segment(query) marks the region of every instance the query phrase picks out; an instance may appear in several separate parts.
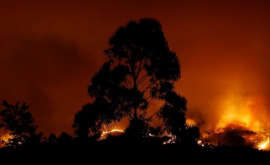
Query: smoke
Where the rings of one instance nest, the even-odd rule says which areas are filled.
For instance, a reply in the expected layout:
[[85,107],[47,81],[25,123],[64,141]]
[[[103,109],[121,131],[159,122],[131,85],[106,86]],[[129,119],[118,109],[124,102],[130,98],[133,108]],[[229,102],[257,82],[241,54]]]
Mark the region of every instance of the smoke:
[[245,116],[250,115],[249,124],[252,127],[252,123],[268,130],[269,125],[267,121],[269,119],[270,103],[270,87],[268,82],[270,81],[270,66],[267,64],[270,58],[270,52],[269,48],[270,40],[270,34],[265,27],[270,27],[269,23],[265,23],[268,16],[263,16],[266,12],[263,7],[259,5],[255,7],[247,6],[239,8],[239,10],[231,6],[232,11],[227,13],[219,12],[213,9],[211,12],[216,11],[218,15],[211,15],[203,14],[204,9],[199,9],[202,16],[203,23],[198,26],[189,26],[182,32],[177,33],[182,37],[176,40],[178,44],[172,44],[179,57],[181,65],[181,79],[177,83],[176,87],[180,94],[186,97],[188,101],[188,106],[187,117],[195,121],[200,127],[202,131],[207,130],[214,130],[220,126],[221,120],[233,120],[227,115],[230,114],[237,120]]
[[264,136],[246,128],[238,125],[236,124],[229,124],[224,127],[224,128],[216,130],[215,132],[208,132],[208,134],[204,140],[205,140],[205,142],[210,144],[211,145],[220,146],[224,145],[229,146],[245,146],[256,147],[257,140],[258,141],[260,141],[264,139],[265,138]]
[[33,115],[35,119],[35,124],[38,125],[38,130],[43,132],[47,136],[51,133],[59,134],[64,131],[73,134],[70,128],[75,113],[80,109],[83,104],[87,102],[87,84],[90,80],[91,67],[91,61],[86,63],[80,52],[76,46],[76,44],[55,36],[50,37],[33,37],[9,39],[9,43],[7,43],[5,47],[5,41],[1,39],[0,43],[4,43],[0,50],[0,54],[4,54],[0,58],[1,63],[0,68],[1,81],[0,84],[0,97],[1,101],[6,100],[11,104],[15,104],[17,101],[24,102],[29,106],[29,110]]

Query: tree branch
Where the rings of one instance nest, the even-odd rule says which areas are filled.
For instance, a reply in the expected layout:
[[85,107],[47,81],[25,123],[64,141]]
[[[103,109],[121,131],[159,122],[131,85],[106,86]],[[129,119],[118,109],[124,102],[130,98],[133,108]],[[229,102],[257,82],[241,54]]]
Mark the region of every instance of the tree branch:
[[136,81],[139,75],[142,70],[142,61],[140,61],[138,69],[136,76],[135,74],[136,79]]
[[153,114],[147,118],[145,119],[147,120],[151,118],[157,114],[161,109],[158,110]]
[[139,79],[141,80],[138,80],[137,84],[135,85],[139,86],[148,76],[148,74],[143,75],[145,76],[141,76],[143,77]]
[[[128,88],[128,83],[130,84],[130,87],[133,87],[131,81],[128,78],[126,78],[127,81],[125,81]],[[127,83],[127,82],[129,82]]]
[[146,91],[154,85],[157,80],[155,80],[155,81],[151,83],[151,84],[146,87],[147,88],[143,90],[142,93],[143,95],[145,91]]

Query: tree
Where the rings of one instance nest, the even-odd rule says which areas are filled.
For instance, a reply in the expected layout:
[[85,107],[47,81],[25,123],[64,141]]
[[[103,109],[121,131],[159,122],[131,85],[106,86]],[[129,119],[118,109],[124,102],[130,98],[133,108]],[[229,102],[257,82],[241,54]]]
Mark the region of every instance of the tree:
[[94,137],[95,139],[99,138],[101,134],[100,130],[101,130],[103,125],[109,125],[111,121],[110,119],[106,120],[108,117],[108,115],[115,115],[112,113],[106,113],[107,106],[106,102],[102,101],[103,100],[95,99],[97,100],[93,103],[89,103],[83,106],[82,110],[78,111],[75,115],[73,126],[75,130],[74,132],[78,137],[82,138],[86,138],[89,136]]
[[27,111],[29,107],[30,106],[27,106],[25,102],[20,106],[18,101],[15,105],[10,105],[7,101],[3,101],[2,104],[5,108],[2,110],[0,110],[0,117],[1,119],[0,124],[0,128],[4,128],[9,131],[9,138],[7,141],[3,141],[6,147],[11,147],[16,149],[19,146],[39,142],[41,137],[43,135],[42,133],[36,134],[36,132],[37,126],[33,124],[34,122],[34,118],[31,113]]
[[58,138],[58,142],[60,143],[64,143],[67,144],[67,143],[72,141],[72,136],[67,134],[66,132],[62,132],[59,136]]
[[[126,117],[129,119],[130,123],[126,132],[135,136],[144,136],[149,130],[151,122],[155,116],[164,122],[159,127],[172,134],[179,134],[185,125],[186,99],[175,91],[174,84],[180,77],[180,64],[176,54],[169,49],[168,44],[164,36],[160,23],[156,20],[152,18],[144,18],[137,21],[130,21],[124,26],[119,27],[109,40],[109,48],[104,51],[108,58],[101,68],[92,78],[88,90],[89,95],[94,101],[86,105],[75,115],[73,127],[75,128],[75,134],[80,135],[80,130],[85,130],[83,135],[94,133],[102,131],[102,126],[111,127],[117,122]],[[153,104],[162,102],[160,107],[154,107]],[[154,112],[150,109],[157,108]]]
[[53,133],[52,132],[49,136],[48,141],[51,143],[56,143],[58,139],[57,138],[55,134]]

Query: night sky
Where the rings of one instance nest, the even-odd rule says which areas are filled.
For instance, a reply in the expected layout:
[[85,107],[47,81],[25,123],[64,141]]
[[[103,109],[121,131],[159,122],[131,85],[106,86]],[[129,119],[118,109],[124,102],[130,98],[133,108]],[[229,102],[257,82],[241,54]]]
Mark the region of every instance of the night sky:
[[108,47],[107,42],[119,26],[125,25],[128,21],[148,17],[154,18],[160,22],[171,51],[175,52],[179,58],[181,67],[181,77],[176,84],[176,90],[189,101],[186,117],[195,121],[202,130],[214,129],[224,121],[229,119],[238,117],[245,114],[249,114],[248,124],[256,124],[266,129],[270,128],[270,8],[270,1],[266,0],[168,0],[164,1],[144,0],[131,1],[127,0],[101,0],[97,1],[91,0],[27,0],[23,1],[11,0],[6,1],[2,0],[0,4],[0,101],[6,100],[11,104],[15,104],[17,100],[30,106],[29,110],[35,118],[35,123],[38,127],[38,131],[44,132],[45,137],[54,132],[57,136],[62,132],[66,132],[74,137],[72,125],[75,113],[80,110],[83,105],[91,101],[88,95],[87,90],[91,78],[106,60],[106,56],[102,51]]

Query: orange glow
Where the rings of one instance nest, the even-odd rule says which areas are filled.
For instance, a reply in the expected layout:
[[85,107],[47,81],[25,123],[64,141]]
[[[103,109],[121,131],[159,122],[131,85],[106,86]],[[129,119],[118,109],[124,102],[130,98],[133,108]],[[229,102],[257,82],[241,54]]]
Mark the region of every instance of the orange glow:
[[1,139],[0,137],[1,141],[4,140],[2,141],[7,141],[10,137],[9,133],[5,133],[7,134],[2,135]]
[[[35,123],[38,127],[38,131],[42,132],[46,138],[52,133],[59,135],[64,131],[74,136],[72,125],[75,113],[86,103],[91,102],[87,90],[91,77],[98,71],[107,58],[103,51],[108,47],[107,43],[109,38],[119,26],[126,24],[128,20],[137,20],[145,16],[149,16],[159,20],[170,49],[178,55],[181,66],[181,78],[175,85],[176,91],[188,99],[187,117],[195,121],[204,136],[206,130],[211,132],[225,127],[230,123],[235,123],[257,132],[269,132],[270,124],[270,88],[269,84],[270,80],[269,50],[270,40],[270,0],[210,1],[195,0],[191,1],[153,1],[129,1],[125,0],[113,1],[99,1],[95,3],[85,0],[77,2],[72,0],[60,1],[1,1],[0,28],[0,101],[6,100],[12,103],[25,101],[30,106],[29,110],[35,118]],[[156,109],[149,113],[153,114]]]
[[190,126],[192,126],[195,125],[193,126],[197,125],[194,120],[190,119],[186,119],[186,124]]
[[[259,117],[254,114],[258,109],[258,107],[253,107],[254,104],[258,103],[254,101],[258,101],[251,97],[251,98],[246,99],[236,95],[229,95],[227,99],[223,101],[222,106],[223,106],[221,112],[221,117],[218,122],[216,126],[216,128],[220,128],[224,127],[230,123],[232,123],[237,124],[237,125],[246,127],[254,131],[264,131],[264,126]],[[264,110],[260,110],[261,113]]]
[[262,141],[261,143],[258,143],[260,144],[256,147],[260,150],[267,150],[267,147],[269,151],[269,136],[266,141]]
[[124,131],[120,129],[113,129],[110,131],[103,131],[99,140],[103,140],[107,138],[108,134],[113,133],[124,133]]
[[7,134],[3,134],[0,138],[1,143],[0,144],[0,148],[4,147],[4,144],[1,142],[4,141],[4,142],[8,141],[8,140],[11,136],[10,137],[9,133],[5,133]]
[[[247,145],[260,150],[269,150],[269,125],[267,121],[267,111],[264,105],[264,97],[256,95],[247,97],[231,93],[223,97],[219,100],[220,108],[218,112],[217,118],[217,122],[212,124],[215,128],[211,131],[206,131],[202,133],[202,141],[198,142],[201,146],[205,141],[205,143],[216,146],[223,145]],[[211,122],[207,123],[211,125]]]

